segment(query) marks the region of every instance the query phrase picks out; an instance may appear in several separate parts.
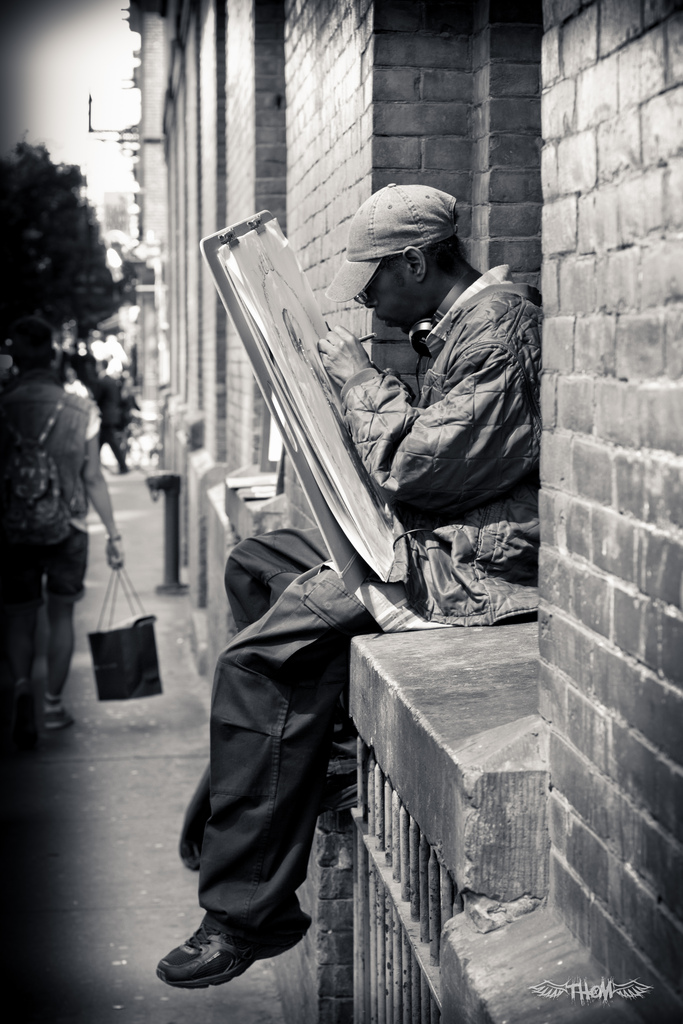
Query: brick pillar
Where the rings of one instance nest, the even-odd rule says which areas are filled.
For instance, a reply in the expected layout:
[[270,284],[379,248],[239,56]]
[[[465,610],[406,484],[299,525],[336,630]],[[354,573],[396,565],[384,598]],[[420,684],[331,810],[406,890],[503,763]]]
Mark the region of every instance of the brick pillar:
[[[254,10],[255,114],[255,210],[268,209],[277,217],[283,232],[287,232],[286,203],[287,159],[284,61],[284,0],[256,0]],[[264,429],[269,415],[259,389],[253,385],[253,415],[252,462],[258,466],[264,464]]]
[[[231,141],[227,148],[227,210],[226,223],[234,223],[250,216],[256,211],[255,180],[256,126],[254,26],[252,0],[228,0],[227,37],[227,77],[226,138]],[[230,440],[226,455],[227,466],[231,470],[254,463],[253,427],[256,389],[250,364],[234,326],[230,320],[227,326],[227,434]]]
[[653,1020],[680,1020],[682,1004],[680,951],[683,947],[683,828],[680,810],[683,800],[683,618],[680,582],[683,565],[683,369],[680,334],[683,312],[683,163],[680,153],[683,100],[683,16],[665,14],[675,5],[604,2],[585,5],[547,2],[543,57],[543,287],[545,311],[543,400],[541,597],[542,711],[550,727],[552,854],[552,898],[570,927],[617,981],[635,977],[654,987],[643,1010]]
[[[470,39],[472,24],[471,4],[439,3],[430,0],[409,4],[396,0],[377,0],[374,6],[373,127],[372,154],[373,163],[372,192],[389,183],[423,183],[451,193],[457,198],[458,232],[465,242],[469,238],[471,219],[471,142],[469,125],[472,94]],[[410,375],[414,372],[416,357],[404,334],[390,329],[368,314],[360,314],[367,316],[382,342],[373,346],[370,354],[375,363]]]
[[176,96],[176,104],[169,111],[166,123],[166,130],[168,134],[167,149],[169,193],[169,237],[167,271],[169,291],[171,390],[174,394],[179,394],[186,378],[185,368],[186,340],[184,329],[183,305],[181,288],[184,278],[180,235],[183,222],[184,193],[181,163],[182,143],[181,129],[177,119],[178,103]]
[[540,265],[540,98],[539,75],[541,28],[541,3],[511,4],[502,0],[478,0],[474,6],[474,32],[472,40],[472,66],[474,85],[472,116],[473,162],[473,193],[471,258],[474,266],[482,271],[507,262],[518,279],[537,284]]
[[[226,151],[225,147],[226,129],[226,15],[225,4],[211,0],[203,0],[198,11],[199,73],[200,193],[201,197],[200,220],[202,235],[211,234],[226,224]],[[226,314],[209,273],[202,261],[199,265],[201,316],[200,328],[201,346],[201,395],[205,418],[205,446],[216,463],[226,460]]]
[[196,18],[191,18],[188,25],[184,59],[183,100],[184,130],[182,134],[182,186],[184,191],[183,218],[179,243],[182,247],[182,280],[178,282],[182,298],[182,328],[186,350],[187,371],[186,378],[181,385],[191,416],[203,411],[203,347],[204,341],[201,326],[200,263],[199,241],[201,231],[202,195],[199,79],[200,53]]
[[255,193],[256,209],[268,208],[276,217],[285,233],[287,229],[286,207],[287,158],[284,59],[284,0],[256,0],[254,10],[255,96]]
[[355,838],[348,811],[339,813],[325,812],[319,819],[306,881],[298,892],[303,905],[312,918],[310,929],[301,943],[275,961],[278,985],[287,1024],[350,1024],[353,1020],[353,845]]

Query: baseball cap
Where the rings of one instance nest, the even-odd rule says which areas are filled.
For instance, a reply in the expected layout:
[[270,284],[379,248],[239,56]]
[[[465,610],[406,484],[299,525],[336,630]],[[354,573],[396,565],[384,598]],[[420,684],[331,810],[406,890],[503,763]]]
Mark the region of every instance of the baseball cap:
[[376,271],[383,257],[400,253],[408,245],[419,247],[451,237],[455,232],[455,198],[440,190],[424,185],[400,185],[391,183],[379,190],[363,203],[351,221],[345,261],[326,292],[326,297],[334,301],[348,301],[364,289]]

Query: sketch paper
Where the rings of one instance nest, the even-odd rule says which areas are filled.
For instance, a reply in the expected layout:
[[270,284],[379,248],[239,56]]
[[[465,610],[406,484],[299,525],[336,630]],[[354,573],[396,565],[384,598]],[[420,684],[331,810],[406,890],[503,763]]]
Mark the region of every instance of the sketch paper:
[[[223,302],[232,317],[251,360],[258,383],[277,424],[338,570],[344,575],[354,561],[354,552],[382,579],[387,580],[393,559],[392,516],[383,498],[366,471],[344,423],[339,392],[326,373],[318,353],[318,339],[328,331],[311,290],[275,218],[266,211],[255,218],[203,240],[201,244]],[[355,575],[360,582],[359,568],[357,564]]]

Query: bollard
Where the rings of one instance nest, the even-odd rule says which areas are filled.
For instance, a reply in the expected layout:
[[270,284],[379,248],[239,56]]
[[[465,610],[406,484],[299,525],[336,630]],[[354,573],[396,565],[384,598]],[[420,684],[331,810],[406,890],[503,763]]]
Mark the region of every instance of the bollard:
[[180,582],[179,577],[179,502],[181,477],[177,474],[162,472],[147,476],[146,482],[153,500],[157,501],[159,492],[163,491],[165,496],[164,539],[164,582],[156,587],[157,593],[184,594],[187,590],[187,585]]

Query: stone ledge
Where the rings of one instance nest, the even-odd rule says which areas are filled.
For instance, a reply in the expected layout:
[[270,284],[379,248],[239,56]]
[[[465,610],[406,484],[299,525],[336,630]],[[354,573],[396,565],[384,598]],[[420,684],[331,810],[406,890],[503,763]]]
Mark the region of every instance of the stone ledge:
[[281,494],[272,498],[244,500],[235,489],[226,486],[225,485],[225,510],[237,540],[241,540],[284,527],[287,522],[287,513],[288,503],[285,495]]
[[[441,977],[442,1021],[446,1024],[561,1024],[571,1021],[586,1024],[603,1024],[607,1020],[616,1024],[643,1024],[643,1020],[657,1020],[663,1024],[670,1019],[664,1016],[648,1016],[647,994],[638,1001],[638,1008],[617,995],[580,1002],[578,991],[573,1002],[570,994],[563,993],[552,999],[532,992],[531,987],[547,981],[560,985],[579,979],[590,987],[608,981],[604,967],[595,960],[570,932],[553,909],[540,909],[498,930],[483,935],[475,929],[464,913],[448,921],[442,933],[441,952]],[[615,983],[624,983],[631,978],[614,978]]]
[[357,637],[352,643],[350,675],[350,710],[361,736],[374,750],[378,761],[407,808],[450,871],[459,890],[507,903],[530,897],[529,909],[548,894],[548,839],[546,812],[548,776],[542,741],[542,722],[537,713],[537,622],[498,626]]

